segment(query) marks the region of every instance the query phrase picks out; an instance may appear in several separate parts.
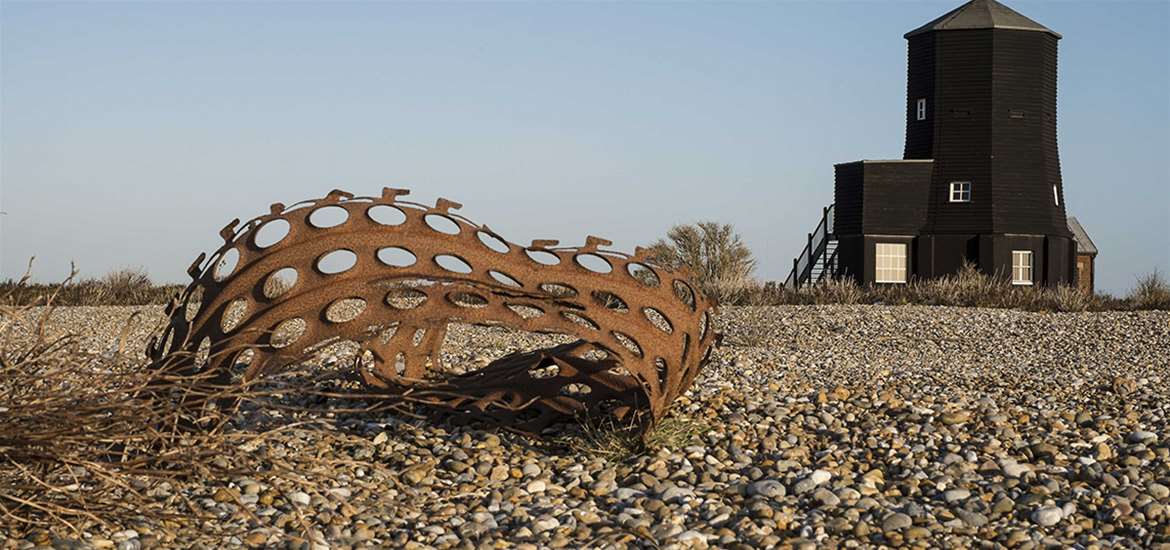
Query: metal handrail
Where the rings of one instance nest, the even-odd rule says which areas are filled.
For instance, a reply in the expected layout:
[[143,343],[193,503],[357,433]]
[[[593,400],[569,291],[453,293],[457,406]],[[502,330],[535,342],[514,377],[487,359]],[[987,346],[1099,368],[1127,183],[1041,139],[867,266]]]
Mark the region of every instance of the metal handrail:
[[816,283],[821,283],[827,278],[832,278],[836,274],[837,249],[834,249],[831,255],[824,262],[825,267],[818,276]]
[[793,260],[793,267],[784,283],[786,287],[795,289],[811,279],[812,269],[816,264],[816,260],[824,254],[829,240],[833,233],[833,217],[835,205],[831,205],[822,209],[822,217],[813,232],[807,234],[807,242],[800,255]]

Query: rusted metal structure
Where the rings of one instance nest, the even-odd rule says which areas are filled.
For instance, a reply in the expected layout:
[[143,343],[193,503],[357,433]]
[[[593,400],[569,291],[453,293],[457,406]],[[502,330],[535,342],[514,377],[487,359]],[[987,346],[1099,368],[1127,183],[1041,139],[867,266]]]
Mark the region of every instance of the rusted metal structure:
[[[220,231],[225,243],[209,258],[202,253],[188,269],[193,281],[168,307],[169,325],[147,348],[154,363],[186,373],[212,371],[219,382],[230,382],[235,370],[248,380],[304,359],[325,342],[352,341],[361,345],[354,366],[368,389],[454,410],[485,414],[516,428],[535,433],[566,415],[612,414],[621,419],[641,417],[656,421],[695,379],[718,337],[710,320],[714,305],[685,274],[654,263],[641,248],[632,256],[604,249],[611,242],[590,236],[581,247],[557,247],[557,241],[535,240],[527,247],[507,242],[489,228],[452,212],[461,205],[442,198],[433,206],[401,200],[408,190],[386,188],[380,197],[357,197],[341,191],[293,205],[273,204],[270,212],[241,225],[237,219]],[[508,355],[468,373],[444,364],[440,352],[449,323],[504,325],[529,332],[567,334],[579,340],[548,348]]]

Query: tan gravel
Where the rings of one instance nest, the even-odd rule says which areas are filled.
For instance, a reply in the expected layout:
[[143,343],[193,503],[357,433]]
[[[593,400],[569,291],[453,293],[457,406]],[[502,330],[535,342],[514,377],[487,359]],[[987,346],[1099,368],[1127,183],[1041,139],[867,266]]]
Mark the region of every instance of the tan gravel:
[[[903,306],[783,306],[723,309],[717,320],[726,342],[690,393],[676,404],[671,421],[689,435],[666,447],[614,461],[589,450],[589,441],[571,448],[538,444],[509,434],[397,415],[333,413],[336,400],[314,400],[315,416],[349,441],[340,447],[317,430],[287,429],[251,451],[278,459],[299,456],[307,479],[328,479],[305,489],[267,472],[151,489],[162,500],[179,493],[216,521],[138,524],[40,536],[35,542],[62,547],[279,547],[304,548],[397,547],[427,548],[658,547],[672,548],[863,547],[1156,547],[1170,541],[1170,312],[1033,313],[1005,310]],[[87,350],[110,353],[133,311],[143,312],[128,332],[127,349],[140,349],[161,308],[59,308],[49,330],[75,333]],[[556,337],[523,335],[499,328],[458,327],[448,335],[448,358],[479,364],[503,353],[550,343]],[[0,547],[33,547],[33,540],[6,539],[0,528]],[[192,514],[184,500],[175,499],[176,513]],[[238,429],[254,430],[252,411]],[[290,421],[274,413],[265,425]]]

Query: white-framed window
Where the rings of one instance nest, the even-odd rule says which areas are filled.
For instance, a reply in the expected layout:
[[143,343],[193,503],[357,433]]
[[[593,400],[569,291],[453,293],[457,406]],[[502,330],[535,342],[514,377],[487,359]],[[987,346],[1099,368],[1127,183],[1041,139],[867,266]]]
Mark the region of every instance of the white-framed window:
[[926,119],[926,115],[927,101],[925,98],[919,98],[916,102],[916,118],[918,121],[922,121]]
[[951,202],[966,203],[971,201],[971,182],[963,181],[950,182],[949,197]]
[[875,243],[875,283],[907,283],[907,243]]
[[1012,250],[1012,285],[1033,285],[1033,252],[1026,250]]
[[1052,186],[1054,201],[1055,206],[1060,206],[1060,202],[1058,189],[1056,185]]

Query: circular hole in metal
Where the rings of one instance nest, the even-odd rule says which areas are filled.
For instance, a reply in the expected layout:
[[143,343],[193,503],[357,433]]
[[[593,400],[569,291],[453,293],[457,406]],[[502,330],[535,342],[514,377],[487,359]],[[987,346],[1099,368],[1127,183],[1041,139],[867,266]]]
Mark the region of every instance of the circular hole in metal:
[[660,357],[655,357],[655,366],[659,384],[659,391],[665,391],[668,381],[668,376],[669,374],[667,364],[664,358]]
[[480,242],[486,247],[498,253],[506,253],[510,251],[509,245],[499,237],[486,231],[481,230],[477,232],[477,236]]
[[304,334],[307,328],[307,324],[304,319],[298,318],[291,318],[283,321],[274,328],[269,338],[270,345],[274,348],[280,349],[288,346],[292,344]]
[[674,280],[672,284],[676,297],[685,304],[692,310],[696,309],[696,300],[694,291],[688,284],[683,282],[680,280]]
[[356,365],[361,372],[373,372],[375,365],[376,367],[375,357],[372,351],[367,349],[362,352],[360,356],[356,360]]
[[172,349],[174,342],[174,332],[173,328],[168,327],[165,338],[163,340],[161,346],[158,350],[164,354],[169,354],[174,352],[176,350]]
[[658,276],[654,270],[648,266],[644,264],[636,262],[631,262],[627,264],[627,272],[635,279],[647,286],[655,287],[660,286],[661,282]]
[[398,247],[386,247],[378,250],[376,254],[379,261],[386,265],[393,267],[407,267],[416,263],[417,259],[415,255],[410,251],[404,248]]
[[223,281],[235,271],[240,258],[240,254],[239,250],[235,248],[231,248],[226,251],[217,259],[213,273],[213,277],[215,281]]
[[316,208],[309,216],[309,222],[313,227],[325,229],[338,226],[344,223],[348,220],[349,214],[347,210],[339,206],[333,205]]
[[258,248],[266,248],[275,245],[284,239],[288,234],[290,230],[290,226],[289,221],[279,218],[268,221],[260,226],[254,235],[253,242]]
[[401,225],[406,219],[406,214],[400,209],[396,207],[387,205],[375,205],[367,209],[367,216],[376,223],[389,226]]
[[592,392],[592,388],[586,384],[580,383],[573,383],[563,386],[560,391],[560,394],[571,397],[582,397],[591,393]]
[[447,216],[439,214],[428,214],[423,217],[425,222],[432,230],[449,235],[456,235],[460,233],[461,229],[458,223],[454,220]]
[[669,334],[673,332],[673,328],[670,322],[662,312],[652,307],[644,307],[642,311],[644,315],[650,323],[660,330]]
[[404,310],[412,309],[420,306],[428,299],[427,294],[416,289],[405,287],[391,289],[387,294],[385,300],[388,305],[397,309]]
[[541,283],[538,287],[540,290],[554,297],[572,297],[577,295],[579,293],[572,287],[563,283]]
[[237,370],[246,369],[254,360],[256,355],[254,350],[250,348],[242,350],[232,361],[233,365],[233,368]]
[[236,328],[244,318],[247,311],[247,300],[243,298],[238,298],[231,301],[224,310],[221,320],[221,327],[224,333],[230,332]]
[[525,254],[533,261],[539,264],[546,265],[556,265],[560,263],[560,258],[554,253],[544,250],[525,249]]
[[537,379],[543,379],[555,377],[559,375],[559,366],[555,364],[549,364],[533,368],[528,371],[531,377]]
[[321,256],[318,260],[316,266],[320,272],[328,275],[337,274],[347,271],[356,265],[357,259],[357,255],[352,251],[345,249],[339,249],[327,253]]
[[599,255],[590,253],[576,255],[574,259],[578,265],[592,272],[602,274],[612,272],[612,265],[603,257]]
[[608,369],[608,373],[616,376],[629,377],[633,376],[629,370],[622,366],[618,366]]
[[324,314],[327,321],[334,323],[345,323],[354,320],[365,310],[367,303],[365,299],[354,297],[337,300],[329,305]]
[[186,321],[190,322],[194,320],[202,306],[202,301],[204,290],[202,286],[197,286],[191,291],[186,300],[185,309],[184,313]]
[[471,292],[456,292],[448,295],[448,301],[457,306],[461,307],[478,309],[488,307],[488,301],[485,297]]
[[395,355],[394,362],[394,371],[396,375],[401,376],[405,375],[406,365],[406,360],[404,352],[400,352]]
[[209,361],[210,355],[211,342],[210,337],[204,337],[200,343],[195,353],[195,365],[196,369],[201,369],[205,367]]
[[622,298],[611,292],[605,291],[594,291],[591,295],[595,302],[605,308],[611,310],[624,313],[629,311],[629,307]]
[[434,262],[440,267],[445,270],[456,273],[467,274],[472,272],[472,267],[463,259],[453,255],[447,254],[441,254],[434,257]]
[[611,331],[611,335],[624,347],[641,358],[643,352],[639,344],[631,337],[623,333],[616,331]]
[[585,316],[569,311],[562,311],[561,315],[568,320],[580,326],[593,330],[598,330],[599,326],[591,319]]
[[498,282],[504,285],[518,288],[523,287],[521,283],[511,276],[502,272],[494,270],[489,270],[489,275]]
[[534,306],[522,304],[512,304],[505,304],[507,308],[517,315],[524,319],[530,319],[544,315],[544,310]]
[[371,328],[376,332],[380,330],[378,334],[378,341],[384,344],[388,343],[397,331],[398,323],[393,323],[384,328],[377,326]]
[[265,280],[263,284],[262,292],[265,297],[269,299],[274,299],[289,291],[296,284],[298,277],[298,272],[293,267],[284,267],[270,274]]
[[588,351],[580,356],[584,359],[595,361],[599,361],[607,359],[610,357],[610,353],[604,349],[600,348],[593,348]]

